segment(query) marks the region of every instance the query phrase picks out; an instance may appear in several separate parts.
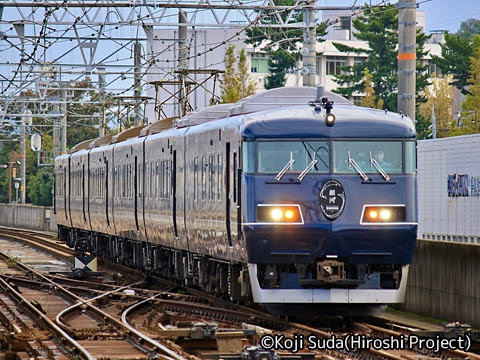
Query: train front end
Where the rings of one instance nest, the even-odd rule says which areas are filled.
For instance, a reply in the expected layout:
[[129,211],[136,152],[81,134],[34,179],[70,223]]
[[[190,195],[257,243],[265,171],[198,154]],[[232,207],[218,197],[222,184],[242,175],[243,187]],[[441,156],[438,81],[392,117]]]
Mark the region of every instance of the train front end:
[[[309,106],[258,113],[243,125],[243,163],[242,192],[244,196],[242,211],[242,229],[248,252],[248,274],[254,301],[262,304],[274,313],[312,316],[323,313],[349,315],[369,315],[386,304],[404,302],[409,265],[412,261],[417,231],[416,178],[416,152],[415,129],[410,119],[396,114],[344,105],[325,110],[323,106]],[[335,114],[335,119],[328,118],[328,113]]]

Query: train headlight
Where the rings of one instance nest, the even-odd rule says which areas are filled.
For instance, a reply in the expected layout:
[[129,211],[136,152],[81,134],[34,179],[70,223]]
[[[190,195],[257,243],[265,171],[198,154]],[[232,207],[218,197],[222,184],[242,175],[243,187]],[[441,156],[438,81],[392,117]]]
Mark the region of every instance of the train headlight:
[[333,126],[335,122],[335,115],[331,113],[327,113],[325,117],[325,124],[328,126]]
[[257,209],[257,223],[274,224],[303,224],[303,218],[299,204],[258,204]]
[[406,221],[406,210],[404,205],[365,205],[363,210],[361,223],[400,223]]
[[283,215],[283,214],[282,210],[278,208],[273,208],[271,212],[271,216],[274,221],[280,221],[282,219]]

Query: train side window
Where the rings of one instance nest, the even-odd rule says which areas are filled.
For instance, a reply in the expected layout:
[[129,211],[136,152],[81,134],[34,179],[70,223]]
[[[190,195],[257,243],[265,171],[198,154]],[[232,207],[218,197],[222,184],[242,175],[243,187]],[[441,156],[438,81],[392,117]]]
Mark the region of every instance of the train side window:
[[405,143],[405,172],[411,174],[416,172],[416,145],[415,141],[408,141],[406,142]]
[[201,180],[202,184],[201,195],[202,200],[205,200],[206,196],[206,192],[207,186],[206,181],[207,183],[207,178],[206,174],[207,168],[206,155],[202,155],[202,171]]
[[235,150],[233,153],[233,202],[236,203],[237,201],[237,170],[238,166],[237,161],[238,163],[237,157],[237,153]]
[[194,179],[193,189],[194,191],[194,201],[197,201],[198,199],[198,161],[198,157],[194,157]]
[[138,189],[138,193],[140,198],[142,198],[143,190],[143,166],[144,165],[140,164],[138,166],[138,185],[137,183]]
[[215,176],[214,159],[214,155],[209,155],[209,161],[208,165],[209,169],[208,174],[209,172],[209,192],[208,196],[210,201],[214,201],[215,197]]
[[122,168],[121,185],[121,189],[122,189],[121,193],[121,197],[124,198],[126,197],[126,165],[123,165]]
[[164,197],[162,185],[163,180],[161,171],[161,167],[163,163],[163,161],[156,161],[155,164],[155,182],[154,180],[155,188],[155,192],[154,197],[158,199],[158,198],[162,198]]
[[144,190],[145,198],[149,197],[149,184],[150,186],[149,179],[149,166],[147,162],[145,163],[144,172],[144,181],[145,179]]
[[56,174],[55,189],[57,197],[63,197],[64,181],[63,173],[58,173]]
[[134,178],[133,164],[129,164],[128,167],[128,176],[129,180],[128,195],[129,198],[133,198],[134,188],[134,181],[133,176]]
[[243,142],[242,147],[242,170],[245,172],[250,172],[250,173],[255,171],[255,142]]
[[223,195],[223,154],[219,154],[218,157],[217,177],[217,196],[218,202],[221,202]]
[[150,178],[149,182],[150,186],[150,198],[152,199],[154,198],[155,184],[154,182],[155,176],[154,162],[153,160],[150,164]]

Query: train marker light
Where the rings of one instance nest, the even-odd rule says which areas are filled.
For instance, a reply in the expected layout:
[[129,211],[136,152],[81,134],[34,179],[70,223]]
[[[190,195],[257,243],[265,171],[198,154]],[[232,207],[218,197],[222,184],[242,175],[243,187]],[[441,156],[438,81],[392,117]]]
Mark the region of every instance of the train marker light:
[[289,220],[293,219],[295,214],[294,215],[294,211],[290,210],[286,210],[284,214],[285,218],[288,220]]
[[405,223],[406,219],[406,209],[404,205],[365,205],[363,209],[361,220],[361,224],[365,224],[400,223]]
[[256,224],[260,223],[267,224],[287,225],[294,224],[304,224],[303,218],[299,204],[258,204],[257,209],[257,220]]

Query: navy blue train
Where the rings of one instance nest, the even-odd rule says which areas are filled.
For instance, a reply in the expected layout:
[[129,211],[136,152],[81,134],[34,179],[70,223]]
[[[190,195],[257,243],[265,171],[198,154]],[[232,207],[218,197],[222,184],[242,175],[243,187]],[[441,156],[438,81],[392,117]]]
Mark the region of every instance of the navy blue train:
[[332,93],[320,94],[313,88],[281,88],[260,93],[234,104],[218,105],[201,110],[162,128],[162,122],[79,144],[71,153],[58,157],[55,162],[55,206],[59,238],[71,246],[126,265],[152,272],[236,301],[251,299],[277,314],[303,314],[309,316],[323,312],[361,315],[376,311],[382,305],[404,301],[409,264],[412,260],[417,231],[416,178],[416,133],[411,119],[399,114],[353,106],[346,100]]

